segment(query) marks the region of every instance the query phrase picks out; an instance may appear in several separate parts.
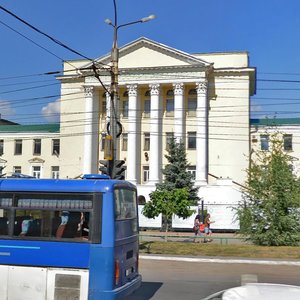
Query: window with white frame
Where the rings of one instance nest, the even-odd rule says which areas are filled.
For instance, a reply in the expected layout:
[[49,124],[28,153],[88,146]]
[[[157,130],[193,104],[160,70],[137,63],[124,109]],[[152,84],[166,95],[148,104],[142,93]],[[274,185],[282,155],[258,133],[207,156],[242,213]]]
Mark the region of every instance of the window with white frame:
[[192,176],[192,180],[195,180],[196,178],[196,166],[190,166],[187,168],[187,172],[191,174]]
[[150,134],[149,132],[145,132],[144,135],[144,149],[142,150],[146,151],[149,151],[150,149]]
[[266,151],[270,150],[269,149],[269,135],[265,134],[261,135],[260,136],[260,140],[261,150]]
[[106,93],[103,93],[102,98],[101,109],[101,113],[102,115],[106,115],[107,104],[106,101]]
[[284,134],[283,137],[283,146],[285,151],[292,151],[293,149],[292,138],[292,134]]
[[144,110],[143,115],[145,118],[149,118],[150,117],[151,105],[150,96],[150,92],[149,90],[145,93],[144,106]]
[[149,181],[149,166],[143,166],[143,182],[145,183]]
[[33,142],[33,155],[41,155],[41,139],[34,139]]
[[172,90],[168,90],[166,96],[166,116],[174,116],[174,91]]
[[32,176],[38,179],[41,178],[41,166],[32,166]]
[[0,141],[0,156],[4,154],[4,141],[2,138]]
[[21,166],[14,166],[13,168],[13,172],[16,173],[21,174],[22,172]]
[[54,179],[59,179],[59,166],[52,166],[51,169],[51,177]]
[[122,114],[123,118],[128,118],[128,91],[125,91],[123,95],[124,99],[122,101]]
[[60,153],[60,140],[58,139],[52,139],[52,155],[54,155],[58,156]]
[[22,140],[20,139],[16,139],[15,142],[15,149],[14,154],[17,155],[22,155]]
[[188,95],[188,108],[187,113],[188,111],[188,116],[194,117],[195,115],[196,117],[197,101],[197,93],[196,89],[190,89]]
[[128,147],[128,135],[127,133],[123,133],[122,136],[122,151],[127,151]]
[[105,142],[106,134],[107,133],[103,132],[101,134],[101,144],[100,148],[101,146],[101,151],[104,151],[105,147]]
[[187,143],[188,149],[196,149],[196,132],[188,132],[188,136],[187,139],[188,139]]

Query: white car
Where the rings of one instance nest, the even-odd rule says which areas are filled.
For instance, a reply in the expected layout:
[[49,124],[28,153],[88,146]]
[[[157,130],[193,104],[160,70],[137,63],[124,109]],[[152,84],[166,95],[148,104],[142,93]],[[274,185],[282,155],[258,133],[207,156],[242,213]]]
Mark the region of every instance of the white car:
[[300,286],[285,285],[281,284],[259,283],[247,283],[246,285],[240,286],[216,293],[204,299],[205,300],[271,300],[269,299],[276,300],[284,300],[282,299],[291,300],[300,300]]

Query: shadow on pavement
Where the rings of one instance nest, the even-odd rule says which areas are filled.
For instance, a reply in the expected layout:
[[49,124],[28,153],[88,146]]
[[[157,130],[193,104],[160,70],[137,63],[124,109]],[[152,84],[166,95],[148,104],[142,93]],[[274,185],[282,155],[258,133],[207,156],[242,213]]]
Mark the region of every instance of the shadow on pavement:
[[127,297],[121,299],[123,300],[147,300],[151,299],[160,288],[163,284],[164,283],[156,282],[142,282],[141,287],[135,292],[129,296]]

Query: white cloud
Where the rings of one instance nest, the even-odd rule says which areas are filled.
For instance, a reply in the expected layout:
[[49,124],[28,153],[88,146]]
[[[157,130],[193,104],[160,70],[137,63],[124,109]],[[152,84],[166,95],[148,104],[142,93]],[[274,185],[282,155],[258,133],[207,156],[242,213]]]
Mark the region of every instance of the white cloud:
[[11,103],[10,102],[6,100],[1,100],[0,98],[0,110],[1,118],[8,119],[16,113],[15,109],[11,107]]
[[43,107],[41,112],[43,116],[47,121],[52,122],[59,122],[60,112],[60,99],[58,99],[54,102],[51,102],[47,104],[48,105]]

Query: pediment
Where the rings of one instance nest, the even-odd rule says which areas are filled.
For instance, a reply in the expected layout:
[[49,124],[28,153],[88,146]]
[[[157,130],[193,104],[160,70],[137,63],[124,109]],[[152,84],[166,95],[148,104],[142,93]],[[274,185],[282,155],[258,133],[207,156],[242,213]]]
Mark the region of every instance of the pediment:
[[31,159],[30,158],[29,163],[43,163],[46,161],[42,159],[37,157],[35,157]]
[[[124,46],[119,49],[119,68],[142,68],[173,67],[177,67],[184,66],[193,65],[201,67],[208,67],[212,65],[205,61],[187,53],[181,51],[143,37]],[[96,60],[100,63],[109,64],[111,60],[110,53]]]

